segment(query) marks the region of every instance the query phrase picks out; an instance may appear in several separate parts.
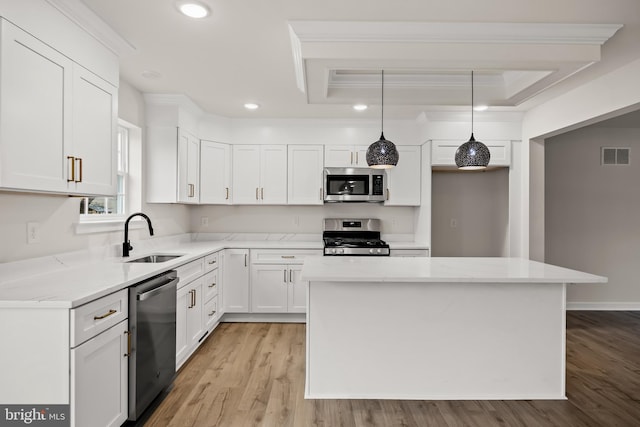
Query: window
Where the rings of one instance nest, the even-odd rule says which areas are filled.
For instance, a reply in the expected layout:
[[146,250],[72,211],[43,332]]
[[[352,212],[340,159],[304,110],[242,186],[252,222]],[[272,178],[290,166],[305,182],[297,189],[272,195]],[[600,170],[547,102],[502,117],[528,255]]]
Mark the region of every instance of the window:
[[[117,193],[115,197],[86,197],[81,200],[80,207],[81,220],[86,219],[90,220],[97,219],[107,219],[107,217],[114,219],[118,217],[126,215],[127,211],[126,199],[128,175],[129,147],[129,129],[123,126],[119,126],[117,134],[117,167],[118,171],[117,182]],[[100,214],[100,218],[95,216]]]
[[117,135],[117,192],[115,197],[85,197],[80,199],[79,210],[79,221],[75,231],[80,234],[116,230],[120,229],[127,216],[133,212],[139,211],[141,207],[141,171],[142,133],[140,128],[125,121],[119,120]]

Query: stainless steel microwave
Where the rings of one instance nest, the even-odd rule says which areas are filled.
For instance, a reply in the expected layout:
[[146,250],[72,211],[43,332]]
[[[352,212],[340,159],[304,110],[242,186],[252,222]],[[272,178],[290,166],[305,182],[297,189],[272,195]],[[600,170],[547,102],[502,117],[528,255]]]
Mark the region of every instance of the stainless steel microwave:
[[386,186],[386,174],[384,170],[378,170],[367,168],[324,168],[324,202],[381,202],[385,199],[384,194]]

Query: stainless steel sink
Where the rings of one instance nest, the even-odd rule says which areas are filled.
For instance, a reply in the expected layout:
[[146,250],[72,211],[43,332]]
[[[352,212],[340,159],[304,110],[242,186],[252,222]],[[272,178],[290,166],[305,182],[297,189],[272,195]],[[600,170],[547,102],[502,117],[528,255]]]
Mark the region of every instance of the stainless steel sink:
[[153,254],[143,257],[126,261],[128,263],[160,263],[172,260],[181,256],[176,254]]

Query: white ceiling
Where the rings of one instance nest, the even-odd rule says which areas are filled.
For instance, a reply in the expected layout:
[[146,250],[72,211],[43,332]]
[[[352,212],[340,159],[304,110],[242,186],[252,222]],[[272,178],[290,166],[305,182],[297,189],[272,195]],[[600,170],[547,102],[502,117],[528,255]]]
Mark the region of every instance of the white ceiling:
[[[121,77],[142,92],[185,94],[207,112],[228,117],[311,118],[380,117],[380,70],[385,69],[385,117],[414,118],[424,111],[468,110],[470,103],[470,71],[475,69],[475,104],[489,104],[494,111],[522,111],[640,57],[640,0],[532,0],[516,2],[512,0],[403,0],[399,2],[376,0],[200,0],[211,8],[212,15],[199,21],[179,15],[174,0],[82,0],[136,49],[121,58]],[[356,112],[350,107],[359,101],[371,105],[366,112]],[[245,111],[243,103],[256,102],[262,107],[255,111]],[[151,70],[156,78],[142,77]]]

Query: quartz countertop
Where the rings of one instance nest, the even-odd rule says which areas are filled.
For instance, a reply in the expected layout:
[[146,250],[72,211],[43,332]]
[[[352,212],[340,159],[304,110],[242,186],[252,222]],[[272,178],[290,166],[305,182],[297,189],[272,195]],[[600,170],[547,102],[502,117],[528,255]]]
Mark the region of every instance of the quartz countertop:
[[449,258],[430,258],[426,257],[414,258],[378,257],[308,257],[304,262],[301,279],[309,281],[331,282],[408,282],[515,283],[607,283],[607,278],[574,270],[519,258],[487,258],[477,257]]
[[[95,255],[82,252],[50,256],[37,259],[0,264],[0,307],[36,307],[73,308],[130,286],[151,277],[217,251],[229,248],[268,249],[323,249],[323,243],[320,235],[310,234],[269,234],[230,233],[210,235],[200,234],[179,236],[175,239],[151,239],[133,242],[134,250],[128,259],[105,254],[99,251]],[[178,258],[160,263],[127,263],[126,261],[145,256],[152,253],[179,254]],[[391,248],[404,249],[428,249],[424,244],[405,241],[389,241]]]

